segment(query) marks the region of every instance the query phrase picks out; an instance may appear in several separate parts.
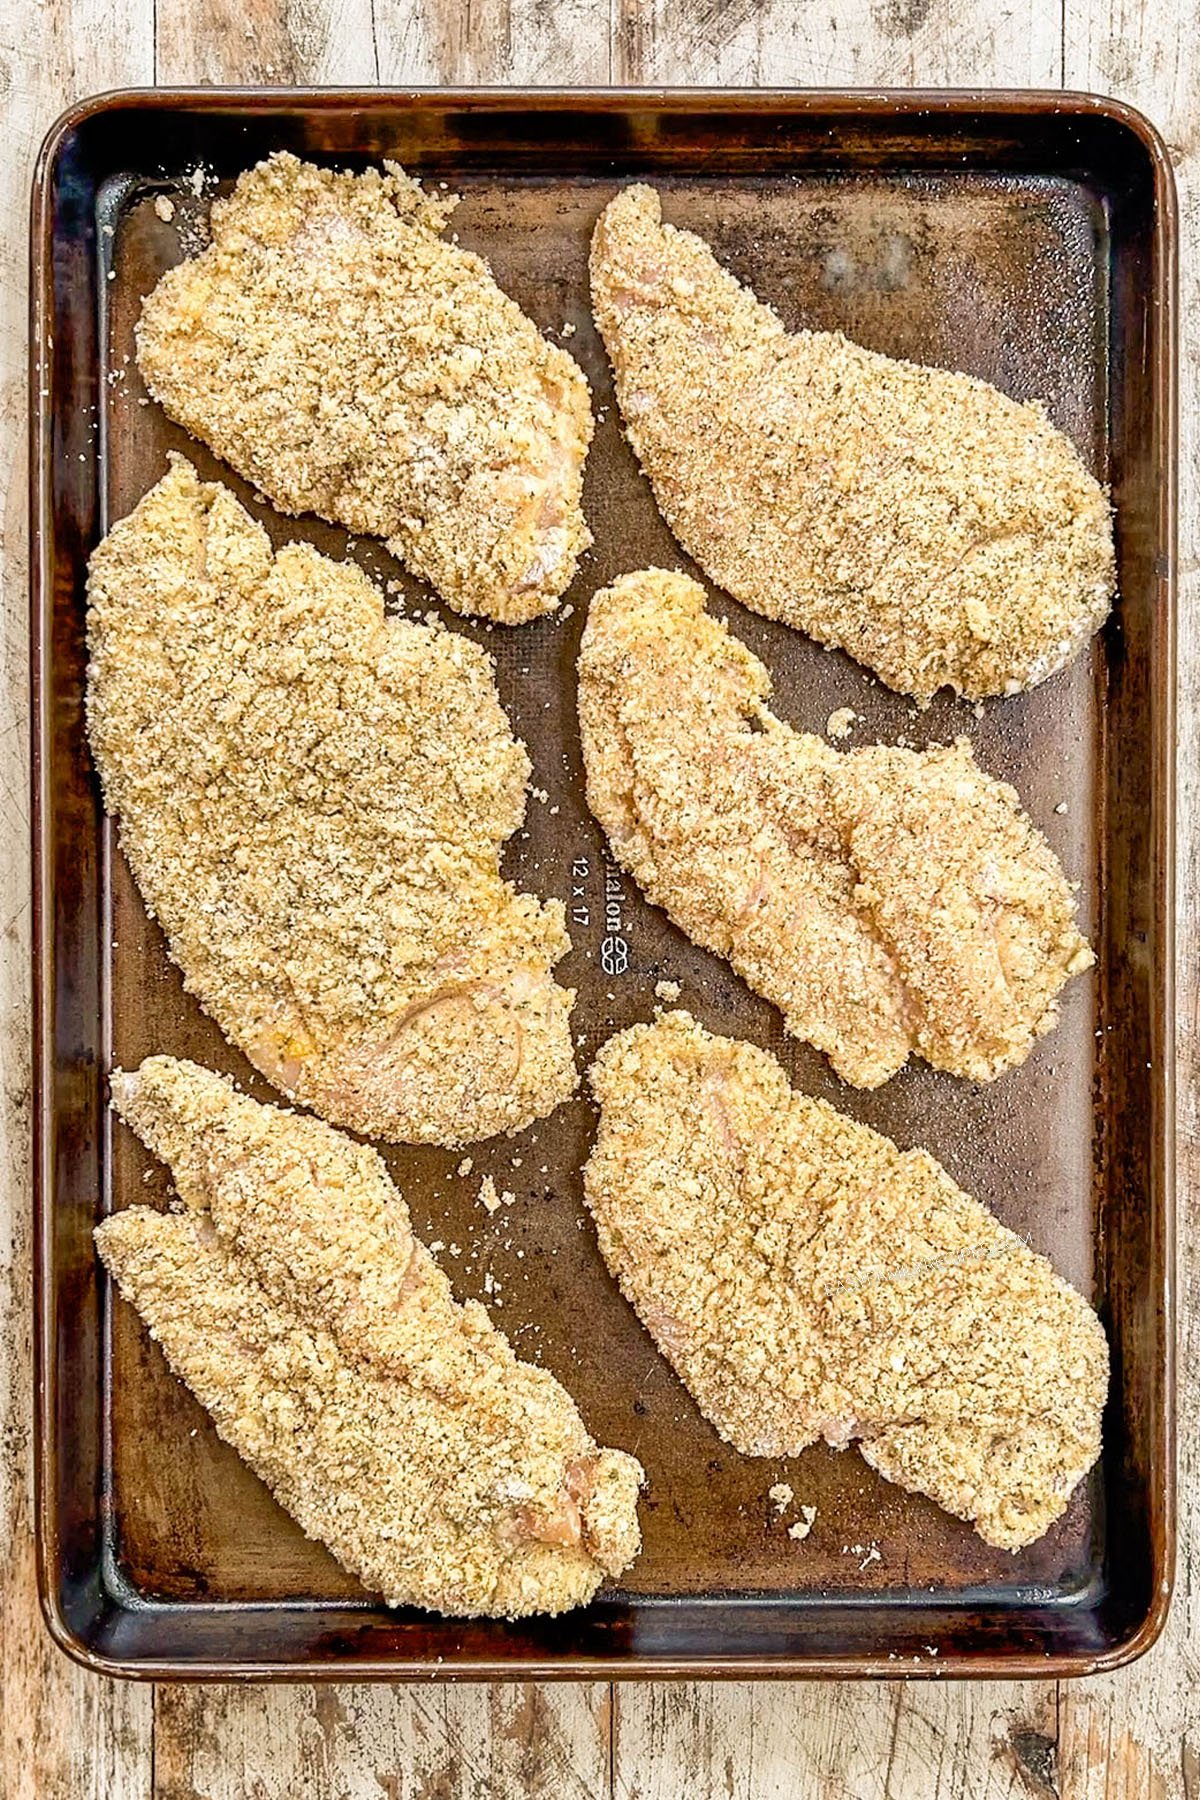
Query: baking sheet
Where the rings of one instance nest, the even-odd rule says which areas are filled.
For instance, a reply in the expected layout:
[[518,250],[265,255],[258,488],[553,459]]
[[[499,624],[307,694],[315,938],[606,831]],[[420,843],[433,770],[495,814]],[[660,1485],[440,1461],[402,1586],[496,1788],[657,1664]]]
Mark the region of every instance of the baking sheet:
[[[804,106],[785,167],[746,168],[745,146],[710,141],[629,147],[533,165],[492,112],[454,130],[382,96],[404,164],[464,194],[451,226],[547,334],[566,344],[589,376],[598,417],[584,500],[596,540],[558,615],[512,631],[457,619],[377,546],[311,519],[283,520],[149,402],[133,361],[133,328],[143,296],[196,239],[214,189],[244,162],[215,119],[220,155],[154,156],[95,181],[96,530],[126,514],[181,448],[208,478],[225,480],[280,544],[296,537],[363,564],[408,617],[434,613],[493,652],[503,701],[535,764],[527,818],[503,864],[516,884],[565,901],[573,949],[557,974],[579,992],[573,1021],[583,1068],[611,1031],[652,1015],[661,979],[706,1026],[771,1048],[797,1084],[906,1144],[922,1144],[1097,1304],[1116,1342],[1107,1455],[1045,1538],[1015,1555],[989,1548],[962,1522],[881,1480],[854,1453],[815,1447],[793,1462],[741,1458],[705,1422],[606,1274],[582,1200],[580,1173],[596,1124],[586,1092],[525,1133],[458,1152],[393,1147],[384,1153],[415,1220],[462,1296],[482,1298],[518,1349],[562,1378],[598,1441],[635,1451],[647,1469],[641,1558],[581,1619],[510,1626],[385,1613],[281,1512],[173,1377],[130,1309],[100,1294],[110,1329],[92,1349],[103,1391],[98,1478],[104,1497],[99,1566],[126,1615],[146,1608],[192,1663],[198,1645],[233,1666],[249,1642],[271,1664],[271,1635],[248,1630],[258,1613],[311,1625],[307,1656],[333,1674],[372,1651],[386,1669],[544,1661],[569,1674],[589,1655],[631,1673],[692,1658],[805,1669],[842,1656],[848,1668],[1014,1666],[1044,1632],[1076,1656],[1113,1654],[1111,1547],[1122,1506],[1141,1513],[1145,1573],[1164,1560],[1164,1471],[1132,1457],[1127,1412],[1151,1406],[1161,1462],[1166,1350],[1154,1289],[1164,1270],[1167,1191],[1154,1178],[1167,1069],[1152,1070],[1156,1114],[1130,1106],[1132,1069],[1165,1020],[1164,747],[1149,734],[1170,710],[1160,572],[1138,562],[1136,505],[1152,505],[1149,469],[1162,416],[1132,402],[1123,310],[1135,305],[1113,231],[1132,229],[1095,169],[938,162],[888,147],[897,119],[864,102],[854,125],[876,149],[829,164]],[[638,175],[656,181],[668,220],[691,227],[790,324],[836,328],[876,350],[965,370],[1046,405],[1099,476],[1123,486],[1121,615],[1080,660],[1031,694],[977,709],[943,695],[923,714],[851,663],[707,587],[713,608],[771,669],[776,713],[808,731],[848,704],[861,716],[847,744],[945,742],[965,732],[985,769],[1010,781],[1080,887],[1080,921],[1098,947],[1098,967],[1065,990],[1061,1022],[1021,1069],[980,1088],[915,1064],[872,1095],[845,1087],[719,959],[691,945],[613,864],[584,804],[573,666],[590,593],[621,572],[650,564],[694,570],[663,525],[620,429],[606,360],[588,306],[586,258],[594,218],[617,188]],[[93,816],[94,993],[67,995],[96,1033],[95,1089],[107,1068],[166,1050],[229,1072],[262,1100],[276,1097],[188,998],[121,860],[110,825]],[[94,1111],[103,1206],[167,1197],[167,1175],[129,1134]],[[767,1494],[781,1480],[817,1515],[809,1537],[793,1541]],[[477,1198],[485,1174],[515,1199],[490,1217]],[[1159,830],[1144,862],[1121,871],[1135,832]],[[77,730],[71,771],[81,794],[95,791]],[[323,1648],[334,1615],[357,1647],[344,1656]],[[1129,962],[1159,1011],[1139,1017]],[[61,692],[78,707],[79,646]],[[1137,908],[1153,921],[1154,943],[1138,940]],[[79,633],[79,591],[59,626]],[[164,222],[153,202],[165,192],[176,214]],[[76,1244],[79,1279],[98,1281]]]

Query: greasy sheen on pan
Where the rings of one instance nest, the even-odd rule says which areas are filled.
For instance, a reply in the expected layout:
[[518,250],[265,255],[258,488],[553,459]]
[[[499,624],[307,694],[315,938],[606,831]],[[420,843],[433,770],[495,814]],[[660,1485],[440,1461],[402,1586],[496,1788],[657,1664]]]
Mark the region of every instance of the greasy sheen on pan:
[[967,741],[920,751],[877,747],[842,753],[777,719],[767,706],[771,680],[763,664],[706,609],[703,590],[686,576],[651,569],[622,577],[591,602],[579,660],[579,711],[589,802],[622,866],[692,940],[726,957],[748,984],[782,1010],[787,1030],[827,1054],[842,1079],[861,1087],[878,1087],[916,1053],[938,1069],[986,1081],[1025,1060],[1036,1039],[1056,1023],[1058,994],[1071,975],[1091,965],[1092,953],[1075,925],[1073,896],[1057,858],[1021,809],[1015,791],[979,770]]
[[337,1124],[384,1139],[454,1144],[520,1129],[557,1106],[578,1085],[568,1024],[573,993],[555,984],[550,970],[569,947],[561,904],[516,891],[498,872],[501,847],[522,822],[530,763],[499,702],[491,657],[457,633],[389,616],[366,574],[295,543],[274,554],[268,537],[221,484],[204,484],[182,457],[92,554],[89,577],[87,727],[108,810],[119,818],[121,847],[187,985],[229,1038],[274,1085]]
[[1031,688],[1070,661],[1106,618],[1116,583],[1111,515],[1107,496],[1039,404],[1019,404],[980,379],[877,355],[831,332],[787,332],[775,313],[720,265],[703,239],[662,222],[659,195],[635,185],[609,203],[595,230],[591,258],[593,308],[611,359],[625,427],[668,525],[708,575],[746,605],[851,654],[891,687],[925,702],[944,684],[975,700]]
[[822,1438],[838,1449],[855,1440],[865,1460],[889,1480],[930,1497],[997,1547],[1018,1549],[1047,1531],[1099,1454],[1109,1363],[1104,1330],[1086,1301],[921,1149],[906,1150],[828,1105],[793,1091],[776,1059],[750,1044],[711,1035],[682,1010],[621,1032],[604,1046],[590,1074],[602,1121],[584,1179],[604,1258],[659,1347],[722,1436],[746,1456],[790,1457]]
[[102,1260],[217,1428],[309,1536],[325,1543],[346,1569],[393,1606],[414,1605],[453,1615],[555,1613],[588,1603],[605,1576],[620,1573],[640,1549],[636,1499],[643,1472],[632,1456],[595,1446],[569,1396],[553,1375],[519,1359],[478,1302],[455,1303],[447,1278],[412,1231],[408,1211],[377,1152],[316,1121],[244,1098],[227,1080],[189,1062],[158,1056],[112,1081],[114,1108],[172,1172],[183,1209],[165,1213],[137,1205],[110,1216],[95,1231]]
[[388,548],[457,610],[514,625],[553,610],[590,539],[581,510],[582,472],[592,432],[589,386],[572,357],[548,341],[495,282],[485,261],[443,236],[457,198],[427,193],[395,164],[357,174],[320,168],[281,151],[241,176],[231,195],[213,203],[210,247],[166,273],[146,301],[137,332],[138,364],[150,390],[172,416],[287,513],[309,512],[387,541]]

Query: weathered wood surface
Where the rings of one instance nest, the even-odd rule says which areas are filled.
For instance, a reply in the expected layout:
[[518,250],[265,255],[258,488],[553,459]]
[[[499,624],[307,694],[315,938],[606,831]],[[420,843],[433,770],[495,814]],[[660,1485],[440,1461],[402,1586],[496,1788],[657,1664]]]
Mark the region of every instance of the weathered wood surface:
[[149,0],[56,0],[51,5],[0,7],[0,105],[5,153],[0,162],[0,430],[5,446],[0,462],[0,583],[4,592],[0,664],[4,698],[0,721],[0,1541],[0,1791],[4,1800],[65,1796],[77,1800],[140,1800],[150,1785],[152,1698],[148,1692],[102,1686],[68,1663],[51,1644],[39,1621],[30,1526],[31,1270],[29,1204],[29,905],[26,710],[25,414],[27,214],[30,175],[41,137],[53,116],[74,96],[86,90],[153,78],[152,22]]
[[241,1800],[544,1800],[1003,1800],[1198,1800],[1200,1791],[1200,1613],[1195,1495],[1200,1488],[1200,1288],[1200,1127],[1195,1098],[1200,987],[1190,949],[1200,928],[1200,712],[1200,589],[1196,562],[1200,341],[1200,77],[1194,8],[1172,0],[668,0],[167,0],[0,0],[0,108],[6,149],[0,176],[0,391],[7,444],[23,443],[26,191],[41,130],[68,99],[114,84],[151,82],[603,82],[1056,85],[1114,91],[1144,108],[1163,128],[1175,154],[1184,222],[1184,452],[1179,893],[1181,1450],[1182,1544],[1173,1615],[1163,1642],[1130,1671],[1092,1683],[434,1688],[131,1689],[85,1677],[50,1647],[37,1618],[30,1540],[30,1269],[28,1219],[28,876],[26,851],[24,459],[11,453],[0,464],[4,711],[0,724],[0,1468],[0,1800]]

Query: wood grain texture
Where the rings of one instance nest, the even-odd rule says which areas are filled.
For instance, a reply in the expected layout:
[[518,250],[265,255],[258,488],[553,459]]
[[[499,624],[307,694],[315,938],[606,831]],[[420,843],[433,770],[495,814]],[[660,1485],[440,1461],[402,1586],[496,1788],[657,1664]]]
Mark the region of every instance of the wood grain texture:
[[1071,85],[1121,93],[1155,117],[1175,147],[1184,219],[1184,474],[1180,764],[1180,1067],[1181,1553],[1174,1609],[1164,1642],[1127,1673],[1083,1684],[559,1687],[161,1689],[151,1692],[94,1682],[52,1651],[36,1617],[29,1529],[27,886],[25,795],[24,467],[1,466],[4,720],[0,721],[0,1131],[0,1524],[9,1547],[0,1615],[0,1797],[303,1797],[307,1800],[593,1800],[777,1800],[1192,1800],[1200,1796],[1200,1635],[1194,1494],[1200,1482],[1200,1290],[1194,1246],[1200,1239],[1200,1120],[1194,1088],[1200,1044],[1200,981],[1188,958],[1200,926],[1200,715],[1188,699],[1200,690],[1196,480],[1200,467],[1196,372],[1200,362],[1200,90],[1192,8],[1180,0],[1066,0],[1065,9],[1028,0],[484,0],[156,0],[0,0],[0,104],[8,152],[0,179],[0,396],[9,441],[23,439],[25,193],[37,137],[67,97],[128,81],[513,82]]
[[618,1687],[614,1735],[615,1793],[619,1800],[674,1800],[683,1795],[726,1800],[805,1800],[809,1795],[861,1800],[881,1795],[900,1800],[1043,1800],[1052,1793],[1056,1761],[1055,1689],[1053,1684],[949,1684],[943,1688],[897,1682],[884,1685],[857,1683]]
[[593,0],[516,0],[414,0],[397,5],[375,3],[381,79],[384,83],[567,85],[603,84],[613,78],[610,63],[610,24],[608,7]]
[[195,0],[157,0],[155,7],[155,80],[161,84],[218,84],[283,85],[314,82],[332,85],[369,85],[378,79],[372,0]]
[[625,82],[767,86],[1058,85],[1061,65],[1060,7],[1035,0],[1005,0],[993,7],[976,0],[846,0],[832,4],[790,0],[615,0],[612,80]]
[[610,1793],[608,1688],[603,1684],[390,1688],[364,1685],[333,1688],[163,1688],[158,1691],[155,1720],[155,1800],[293,1800],[549,1800],[606,1800]]
[[1195,948],[1200,917],[1200,687],[1200,564],[1196,559],[1200,532],[1200,214],[1200,70],[1183,14],[1170,5],[1140,5],[1134,0],[1067,0],[1064,36],[1066,85],[1111,91],[1146,112],[1166,138],[1175,168],[1181,217],[1181,508],[1180,512],[1178,804],[1177,808],[1178,1312],[1179,1549],[1173,1605],[1163,1637],[1145,1659],[1113,1677],[1064,1687],[1060,1715],[1063,1792],[1071,1800],[1126,1800],[1126,1796],[1200,1796],[1200,1241],[1200,1117],[1196,1087],[1200,1066],[1200,987]]

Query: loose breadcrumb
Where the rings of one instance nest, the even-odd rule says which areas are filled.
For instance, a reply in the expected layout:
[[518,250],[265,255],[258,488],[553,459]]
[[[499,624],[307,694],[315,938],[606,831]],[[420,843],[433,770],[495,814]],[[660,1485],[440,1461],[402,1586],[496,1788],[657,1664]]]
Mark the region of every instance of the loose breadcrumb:
[[876,1543],[868,1545],[857,1543],[842,1546],[842,1554],[851,1555],[862,1559],[859,1563],[860,1572],[864,1571],[871,1563],[882,1560],[881,1553]]
[[491,1175],[486,1175],[481,1182],[479,1197],[479,1202],[488,1214],[493,1214],[499,1210],[501,1203],[494,1180]]
[[590,1075],[601,1112],[599,1135],[585,1171],[585,1193],[605,1260],[654,1339],[722,1436],[744,1455],[790,1458],[821,1438],[839,1448],[852,1441],[879,1472],[972,1523],[987,1543],[1014,1549],[1042,1535],[1098,1455],[1109,1362],[1103,1328],[1083,1298],[922,1150],[905,1150],[822,1102],[792,1091],[780,1063],[755,1046],[708,1034],[684,1011],[620,1032],[603,1047]]
[[655,994],[657,998],[666,1003],[673,1003],[680,997],[681,989],[680,985],[677,981],[668,979],[660,979],[655,986]]
[[847,1082],[873,1088],[893,1075],[914,1051],[938,1068],[984,1081],[1021,1062],[1057,1018],[1057,997],[1068,977],[1091,964],[1091,952],[1074,924],[1074,898],[1054,853],[1021,810],[1015,792],[977,769],[968,742],[919,752],[878,747],[839,753],[817,736],[798,733],[767,710],[768,671],[705,607],[704,590],[683,575],[651,570],[624,576],[591,602],[579,660],[579,712],[589,805],[605,830],[616,858],[692,940],[727,957],[744,979],[783,1011],[787,1031],[822,1050]]
[[339,174],[279,152],[240,177],[231,196],[213,203],[210,248],[167,272],[146,301],[137,331],[137,360],[148,387],[169,413],[287,513],[310,512],[378,538],[458,610],[512,624],[552,611],[591,539],[581,511],[582,471],[592,432],[589,386],[569,353],[550,343],[494,281],[485,261],[442,236],[456,197],[433,198],[397,166]]
[[858,717],[854,709],[848,706],[844,706],[830,713],[826,723],[826,735],[833,739],[842,740],[849,736]]
[[788,1527],[788,1534],[790,1538],[799,1541],[806,1539],[810,1534],[817,1515],[817,1508],[810,1505],[802,1504],[800,1509],[802,1517]]
[[274,555],[268,538],[223,486],[203,483],[179,457],[168,474],[92,554],[89,579],[88,729],[108,809],[119,817],[123,851],[190,989],[229,1037],[276,1086],[335,1122],[380,1138],[456,1144],[523,1127],[564,1100],[578,1085],[568,1024],[573,994],[554,983],[550,970],[569,947],[561,904],[518,892],[499,875],[500,848],[521,822],[530,763],[499,702],[491,658],[459,634],[385,616],[382,596],[361,571],[296,543]]
[[701,238],[662,223],[659,195],[635,185],[610,202],[596,227],[591,256],[593,308],[613,365],[624,424],[668,525],[708,575],[745,604],[849,652],[890,686],[926,702],[944,684],[974,699],[1032,687],[1068,662],[1107,617],[1116,580],[1108,497],[1039,404],[1020,405],[980,379],[876,355],[831,332],[787,333],[777,316],[721,266]]
[[782,1514],[792,1502],[795,1492],[789,1483],[779,1481],[768,1490],[768,1497],[774,1505],[777,1513]]
[[412,1232],[408,1212],[377,1153],[320,1123],[245,1099],[228,1081],[192,1064],[158,1056],[112,1081],[114,1107],[174,1175],[183,1210],[164,1214],[139,1205],[110,1216],[95,1232],[101,1256],[177,1373],[211,1414],[217,1428],[303,1528],[390,1606],[416,1605],[452,1615],[556,1613],[588,1602],[606,1574],[618,1574],[637,1555],[639,1464],[623,1452],[596,1448],[568,1394],[550,1374],[519,1360],[478,1303],[456,1304],[444,1274]]
[[171,222],[175,215],[175,209],[173,201],[166,195],[160,193],[154,198],[153,209],[158,219],[164,222]]

